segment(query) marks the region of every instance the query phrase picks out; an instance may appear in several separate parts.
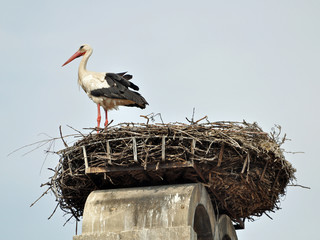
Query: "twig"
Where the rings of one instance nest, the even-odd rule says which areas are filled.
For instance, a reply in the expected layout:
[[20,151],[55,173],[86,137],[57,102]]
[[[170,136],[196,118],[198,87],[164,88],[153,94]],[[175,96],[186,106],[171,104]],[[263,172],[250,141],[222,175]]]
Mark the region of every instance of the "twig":
[[67,148],[68,146],[63,137],[62,132],[61,126],[60,124],[59,129],[61,139],[63,142],[65,147]]
[[273,218],[265,212],[263,213],[272,220],[273,220]]
[[265,166],[261,175],[260,180],[261,181],[264,179],[264,175],[268,165],[268,162],[266,162]]
[[285,153],[294,154],[304,154],[305,152],[300,151],[294,152],[288,151],[284,151]]
[[147,115],[140,115],[140,117],[142,117],[146,119],[147,119],[147,121],[146,125],[150,124],[149,123],[149,119],[150,120],[153,122],[155,122],[155,117],[158,116],[159,116],[160,120],[161,120],[162,124],[164,124],[161,114],[162,113],[153,114],[155,113],[151,113]]
[[205,116],[195,122],[195,124],[196,124],[205,119],[207,119],[207,116]]
[[103,129],[103,133],[106,129],[107,131],[109,127],[113,122],[114,120],[113,119],[109,122],[108,122],[107,126]]
[[309,187],[297,184],[288,184],[287,186],[299,187],[307,189],[312,189]]
[[[61,139],[60,135],[59,137],[55,137],[48,139],[42,140],[29,144],[25,145],[14,150],[7,155],[8,156],[9,156],[23,149],[37,145],[37,146],[32,149],[29,151],[23,154],[23,156],[24,156],[38,149],[47,144],[55,141],[56,140]],[[72,134],[64,136],[64,138],[69,137],[75,137],[78,135]]]
[[110,182],[114,185],[117,185],[112,181],[111,177],[106,174],[104,176],[108,178]]
[[147,124],[146,122],[147,126],[149,124],[149,120],[150,120],[148,116],[144,115],[140,115],[140,117],[142,117],[146,119],[147,119]]
[[225,144],[223,142],[221,145],[220,153],[219,151],[219,156],[217,166],[218,167],[222,166],[221,165],[223,156]]
[[250,166],[250,156],[249,151],[247,155],[248,160],[247,165],[247,173],[246,180],[248,181],[249,172]]
[[51,188],[50,186],[40,197],[33,202],[30,206],[31,207],[37,202],[46,194],[48,193],[48,192]]
[[77,132],[83,137],[85,137],[85,135],[83,134],[78,130],[68,125],[67,124],[68,127]]
[[246,156],[243,166],[242,171],[241,169],[241,174],[243,174],[245,170],[248,160],[247,156]]
[[53,216],[57,209],[60,203],[58,203],[52,213],[48,218],[48,220],[50,220],[52,216]]
[[193,108],[193,111],[192,116],[190,121],[186,116],[186,120],[192,125],[195,124],[194,119],[195,112],[195,108]]
[[[75,216],[77,215],[73,215],[69,217],[63,225],[64,226],[74,217],[77,219],[79,219]],[[78,221],[79,220],[77,220],[77,221]]]

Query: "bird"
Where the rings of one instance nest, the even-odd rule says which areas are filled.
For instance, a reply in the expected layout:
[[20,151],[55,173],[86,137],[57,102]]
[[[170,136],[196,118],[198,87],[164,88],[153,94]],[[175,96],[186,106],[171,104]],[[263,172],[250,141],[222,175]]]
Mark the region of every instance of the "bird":
[[105,129],[108,125],[108,111],[114,109],[118,109],[118,106],[138,107],[139,108],[144,109],[148,103],[140,93],[138,93],[139,87],[130,81],[134,77],[126,72],[117,73],[88,71],[86,68],[87,62],[92,54],[93,50],[91,46],[87,44],[83,44],[76,53],[75,53],[61,66],[63,67],[75,59],[81,57],[83,57],[79,65],[78,72],[78,83],[93,102],[97,104],[98,113],[97,120],[97,131],[99,133],[101,118],[100,106],[105,110],[105,124],[104,122]]

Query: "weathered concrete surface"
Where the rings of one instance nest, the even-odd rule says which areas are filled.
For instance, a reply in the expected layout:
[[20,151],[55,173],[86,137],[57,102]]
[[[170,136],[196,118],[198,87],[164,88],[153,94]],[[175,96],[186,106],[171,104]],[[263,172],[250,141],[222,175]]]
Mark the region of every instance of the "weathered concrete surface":
[[227,215],[224,214],[220,216],[218,222],[218,230],[220,239],[224,240],[225,239],[234,240],[238,240],[235,229],[233,225],[231,220],[230,219]]
[[148,239],[156,240],[171,239],[184,239],[197,240],[197,235],[194,231],[191,226],[186,227],[179,227],[163,228],[147,229],[139,230],[125,231],[117,233],[111,233],[89,234],[85,234],[78,236],[74,236],[73,240],[103,240],[101,239],[108,240],[125,240]]
[[[200,184],[185,184],[181,185],[157,186],[149,187],[94,191],[88,197],[86,202],[83,216],[82,231],[82,235],[74,236],[74,240],[100,240],[108,239],[112,240],[121,239],[166,239],[173,240],[177,239],[204,240],[218,240],[220,231],[218,231],[218,227],[210,198],[205,188]],[[237,238],[231,238],[232,240]]]

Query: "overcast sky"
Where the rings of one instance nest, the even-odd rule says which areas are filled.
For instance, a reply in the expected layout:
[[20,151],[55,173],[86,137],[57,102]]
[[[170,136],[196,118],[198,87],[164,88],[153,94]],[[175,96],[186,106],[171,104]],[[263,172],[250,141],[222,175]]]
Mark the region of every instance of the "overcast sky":
[[[8,156],[10,152],[24,145],[59,135],[59,124],[65,134],[73,132],[67,125],[80,129],[96,126],[96,106],[77,85],[78,59],[63,68],[60,66],[84,43],[88,43],[95,49],[88,63],[88,70],[107,72],[128,71],[134,75],[134,83],[140,86],[140,91],[150,104],[145,110],[124,107],[109,113],[109,120],[113,119],[114,123],[127,122],[145,122],[139,114],[160,113],[165,122],[185,121],[185,117],[191,117],[193,107],[197,108],[195,118],[199,119],[207,115],[211,121],[223,120],[256,122],[268,133],[275,124],[280,124],[290,140],[283,147],[288,151],[304,151],[304,154],[285,154],[297,170],[298,183],[311,187],[311,190],[289,186],[286,196],[281,203],[281,210],[271,214],[272,220],[265,216],[246,224],[246,230],[237,231],[239,240],[300,239],[316,239],[318,235],[319,163],[318,155],[320,130],[319,117],[319,85],[320,1],[315,0],[221,1],[166,1],[128,1],[21,1],[2,1],[0,18],[1,78],[1,172],[0,176],[1,204],[0,225],[1,239],[71,239],[75,232],[75,221],[62,226],[66,220],[59,209],[51,220],[47,220],[56,205],[54,197],[49,193],[33,207],[28,206],[46,190],[38,186],[47,181],[51,173],[47,168],[56,166],[59,157],[53,155],[45,159],[44,148],[23,156],[30,148]],[[60,142],[56,142],[55,151],[64,147]]]

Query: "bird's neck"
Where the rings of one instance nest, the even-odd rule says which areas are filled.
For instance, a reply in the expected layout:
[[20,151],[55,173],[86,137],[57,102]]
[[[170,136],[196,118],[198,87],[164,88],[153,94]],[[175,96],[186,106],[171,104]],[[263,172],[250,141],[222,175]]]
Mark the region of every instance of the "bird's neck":
[[90,50],[89,50],[84,54],[79,66],[78,72],[79,78],[83,77],[83,75],[87,72],[86,68],[87,62],[93,51],[92,50],[91,48]]

